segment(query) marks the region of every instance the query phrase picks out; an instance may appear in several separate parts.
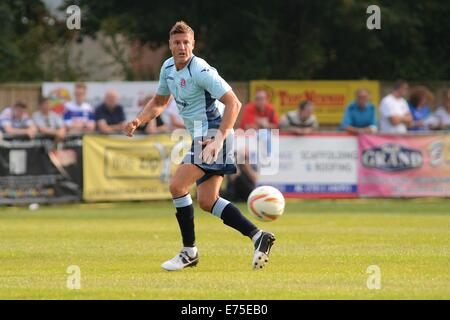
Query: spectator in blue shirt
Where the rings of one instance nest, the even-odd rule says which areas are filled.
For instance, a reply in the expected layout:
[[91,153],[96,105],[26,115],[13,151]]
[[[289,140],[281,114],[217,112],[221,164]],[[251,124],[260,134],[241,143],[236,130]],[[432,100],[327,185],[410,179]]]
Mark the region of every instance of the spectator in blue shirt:
[[85,101],[86,97],[87,88],[86,84],[82,83],[76,83],[75,86],[75,91],[74,93],[75,97],[74,101],[66,102],[64,106],[64,115],[63,117],[67,132],[71,133],[80,134],[93,132],[95,129],[95,125],[94,114],[93,109],[91,105]]
[[376,110],[375,106],[369,101],[369,91],[366,89],[358,89],[356,92],[356,99],[348,105],[345,111],[343,119],[340,128],[348,132],[353,134],[366,133],[373,133],[377,131],[377,127]]
[[125,114],[122,106],[118,104],[118,96],[116,92],[112,90],[106,92],[105,101],[96,108],[94,117],[97,124],[97,128],[101,133],[108,134],[120,133],[124,127],[125,121]]
[[430,90],[424,86],[417,86],[410,89],[410,97],[408,102],[410,111],[412,115],[413,119],[413,123],[408,129],[411,131],[424,131],[429,130],[429,128],[426,121],[431,114],[430,109],[427,105],[433,101],[434,97]]

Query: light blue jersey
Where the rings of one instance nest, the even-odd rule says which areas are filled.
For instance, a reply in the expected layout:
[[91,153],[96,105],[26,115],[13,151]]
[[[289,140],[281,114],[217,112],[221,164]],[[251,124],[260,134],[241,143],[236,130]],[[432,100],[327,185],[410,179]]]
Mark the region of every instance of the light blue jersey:
[[172,94],[177,104],[181,116],[187,129],[193,138],[206,136],[209,129],[215,129],[219,128],[222,117],[218,108],[219,102],[216,100],[219,99],[227,92],[232,89],[229,85],[218,73],[216,69],[212,67],[204,60],[198,57],[193,56],[183,69],[177,71],[175,66],[173,57],[169,58],[163,63],[160,74],[159,85],[157,91],[158,95],[166,96]]

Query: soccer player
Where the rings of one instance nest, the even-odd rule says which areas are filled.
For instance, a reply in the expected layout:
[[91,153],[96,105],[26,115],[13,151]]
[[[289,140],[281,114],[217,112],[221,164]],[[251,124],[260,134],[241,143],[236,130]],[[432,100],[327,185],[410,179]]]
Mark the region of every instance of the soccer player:
[[[156,94],[147,104],[138,116],[125,126],[125,133],[131,137],[136,129],[141,125],[160,115],[167,105],[172,94],[188,131],[193,139],[191,148],[174,174],[170,183],[170,190],[176,210],[176,215],[182,236],[183,246],[181,252],[161,265],[164,270],[172,271],[194,266],[198,264],[199,256],[195,242],[194,219],[194,210],[189,192],[190,186],[196,181],[197,187],[197,201],[201,209],[209,212],[223,220],[223,223],[235,229],[251,239],[254,245],[254,251],[252,265],[254,269],[262,269],[266,264],[275,238],[273,234],[260,230],[242,214],[238,208],[218,195],[224,174],[232,174],[236,172],[235,162],[232,145],[233,135],[233,127],[241,106],[240,102],[229,85],[221,77],[216,70],[204,60],[193,55],[194,43],[194,30],[181,20],[173,26],[169,34],[169,47],[173,56],[163,63],[160,74],[159,84]],[[223,117],[219,111],[217,99],[225,105]]]

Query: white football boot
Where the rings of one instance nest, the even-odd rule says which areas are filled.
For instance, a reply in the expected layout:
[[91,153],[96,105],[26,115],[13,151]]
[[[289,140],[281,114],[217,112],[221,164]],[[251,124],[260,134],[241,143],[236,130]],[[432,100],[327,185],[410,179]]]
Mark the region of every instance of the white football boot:
[[168,271],[176,271],[181,270],[188,267],[193,267],[197,265],[199,261],[199,256],[197,251],[196,255],[193,258],[188,255],[187,251],[183,250],[173,258],[165,262],[161,265],[162,268]]

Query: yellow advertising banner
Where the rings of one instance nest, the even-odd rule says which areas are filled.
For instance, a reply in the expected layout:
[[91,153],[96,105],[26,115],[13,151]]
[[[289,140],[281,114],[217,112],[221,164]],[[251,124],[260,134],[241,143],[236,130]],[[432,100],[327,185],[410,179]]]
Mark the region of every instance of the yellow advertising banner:
[[380,99],[379,94],[380,86],[378,81],[285,81],[255,80],[250,82],[250,98],[253,102],[255,96],[255,92],[259,89],[263,89],[267,91],[270,101],[274,106],[280,116],[291,110],[295,109],[301,101],[308,99],[313,101],[315,105],[315,114],[318,118],[319,124],[336,125],[340,123],[346,106],[355,99],[355,91],[359,88],[366,88],[370,93],[371,101],[377,108]]
[[83,140],[83,198],[87,201],[112,201],[170,199],[169,186],[169,179],[176,169],[177,161],[181,161],[183,154],[189,149],[191,141],[188,135],[178,137],[179,139],[172,139],[170,135],[135,136],[131,139],[125,136],[112,136],[84,135]]

